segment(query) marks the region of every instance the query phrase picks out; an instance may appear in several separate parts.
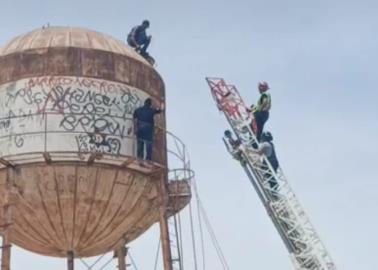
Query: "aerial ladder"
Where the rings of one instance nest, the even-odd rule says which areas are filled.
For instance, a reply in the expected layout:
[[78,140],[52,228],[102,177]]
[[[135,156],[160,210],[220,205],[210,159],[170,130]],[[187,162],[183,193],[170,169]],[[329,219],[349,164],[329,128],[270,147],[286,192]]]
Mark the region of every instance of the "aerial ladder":
[[[218,78],[206,78],[213,97],[219,110],[223,112],[232,129],[240,142],[240,146],[236,149],[224,140],[228,150],[239,161],[267,211],[275,227],[289,252],[291,260],[297,270],[336,270],[336,267],[305,212],[304,211],[290,186],[283,172],[280,168],[275,172],[265,155],[260,155],[256,149],[259,144],[253,131],[253,115],[244,102],[235,86],[227,84],[224,79]],[[272,182],[277,183],[277,185],[271,185]]]

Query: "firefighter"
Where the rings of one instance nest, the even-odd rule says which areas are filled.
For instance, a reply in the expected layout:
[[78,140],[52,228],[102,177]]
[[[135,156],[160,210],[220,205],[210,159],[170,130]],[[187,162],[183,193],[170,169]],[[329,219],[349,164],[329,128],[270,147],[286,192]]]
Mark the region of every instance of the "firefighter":
[[[243,157],[242,150],[240,149],[242,144],[240,140],[238,138],[234,139],[233,136],[232,132],[230,130],[226,130],[224,133],[225,140],[226,146],[229,150],[229,151],[236,160],[240,161],[243,166],[247,165],[246,164],[246,162]],[[231,148],[227,147],[230,146]],[[227,140],[227,144],[226,142]]]
[[260,97],[258,101],[256,106],[252,105],[250,110],[249,111],[253,112],[254,117],[256,125],[256,127],[255,134],[258,142],[260,142],[265,123],[266,123],[269,118],[269,113],[271,106],[271,97],[269,93],[268,94],[269,87],[267,82],[261,82],[258,84],[258,88],[260,95]]

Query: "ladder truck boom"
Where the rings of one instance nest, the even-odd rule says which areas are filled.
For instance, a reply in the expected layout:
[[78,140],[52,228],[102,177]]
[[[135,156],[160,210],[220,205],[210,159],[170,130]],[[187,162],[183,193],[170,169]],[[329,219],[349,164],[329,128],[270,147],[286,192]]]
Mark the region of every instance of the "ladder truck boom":
[[[304,211],[280,168],[275,172],[271,165],[265,156],[258,153],[255,148],[259,144],[251,127],[253,115],[248,109],[235,86],[229,85],[221,78],[206,78],[213,97],[219,110],[223,112],[232,129],[240,142],[240,146],[235,150],[225,139],[224,142],[228,150],[240,163],[257,193],[268,213],[275,227],[289,252],[291,258],[294,265],[297,270],[336,270],[336,267],[325,247],[321,241],[309,219]],[[277,185],[271,185],[273,180]]]

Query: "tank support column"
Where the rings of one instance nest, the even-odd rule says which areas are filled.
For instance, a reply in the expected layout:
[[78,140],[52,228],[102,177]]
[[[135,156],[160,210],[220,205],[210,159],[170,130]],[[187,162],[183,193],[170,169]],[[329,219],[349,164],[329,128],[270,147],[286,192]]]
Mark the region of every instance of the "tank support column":
[[67,254],[67,264],[68,270],[74,270],[74,253],[73,251],[69,251]]
[[128,248],[124,246],[121,246],[116,252],[118,260],[118,269],[121,270],[126,270],[126,258],[128,250]]
[[2,237],[2,246],[1,265],[1,270],[10,270],[11,249],[10,232],[11,213],[11,207],[9,203],[10,202],[7,202],[8,204],[4,206],[4,214],[5,218],[4,219],[5,223],[3,228]]
[[168,220],[167,205],[168,207],[168,197],[166,175],[167,174],[163,173],[160,178],[158,188],[158,192],[160,201],[159,214],[160,230],[160,234],[162,246],[163,260],[164,270],[172,270],[172,259],[170,243],[169,235]]
[[2,244],[1,265],[1,270],[10,270],[11,252],[11,228],[13,221],[12,207],[15,202],[15,197],[13,192],[14,186],[14,167],[7,169],[7,176],[5,185],[6,187],[6,191],[4,195],[4,204],[3,211],[4,217],[2,226]]

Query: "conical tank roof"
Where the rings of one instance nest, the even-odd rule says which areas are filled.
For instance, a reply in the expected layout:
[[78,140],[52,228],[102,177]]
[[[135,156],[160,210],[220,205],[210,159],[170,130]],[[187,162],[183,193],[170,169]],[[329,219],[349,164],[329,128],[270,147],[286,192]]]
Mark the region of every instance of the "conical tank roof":
[[13,39],[2,47],[0,50],[0,56],[3,56],[22,51],[37,49],[44,49],[52,47],[74,47],[79,48],[94,49],[125,55],[142,62],[147,63],[141,56],[123,42],[122,41],[105,34],[95,31],[78,27],[50,27],[46,28],[40,28],[19,36]]

